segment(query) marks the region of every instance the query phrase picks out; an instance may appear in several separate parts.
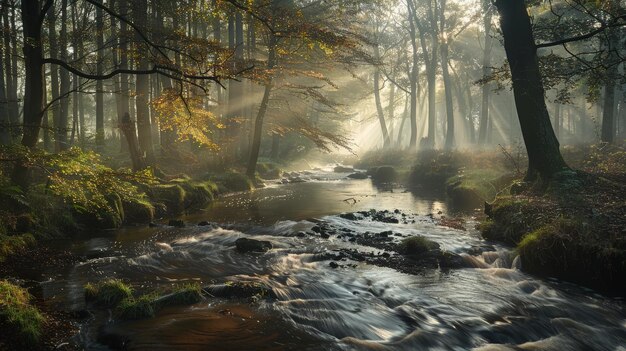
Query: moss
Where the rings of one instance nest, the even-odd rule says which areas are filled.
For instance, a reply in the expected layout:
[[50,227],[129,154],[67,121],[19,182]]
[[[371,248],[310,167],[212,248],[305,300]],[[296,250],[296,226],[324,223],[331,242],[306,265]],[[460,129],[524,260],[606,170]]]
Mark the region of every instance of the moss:
[[527,234],[517,246],[524,270],[537,275],[558,277],[562,279],[578,283],[605,291],[623,294],[626,288],[626,284],[623,278],[626,274],[626,250],[622,247],[617,247],[612,244],[600,239],[598,234],[594,233],[588,225],[580,221],[562,217]]
[[116,279],[109,279],[102,282],[95,284],[88,283],[85,287],[85,297],[87,301],[92,301],[99,305],[106,307],[114,307],[121,301],[132,296],[132,289],[120,280]]
[[257,165],[257,169],[256,169],[260,178],[268,180],[281,178],[282,172],[282,171],[276,164],[268,162],[266,163],[258,163]]
[[185,191],[184,208],[200,208],[204,207],[211,202],[214,198],[217,191],[217,185],[211,181],[199,182],[192,182],[190,181],[179,184]]
[[195,283],[193,284],[186,284],[175,287],[171,293],[159,297],[157,293],[146,294],[136,298],[131,296],[124,299],[116,306],[115,313],[117,317],[126,320],[149,318],[154,317],[157,312],[161,309],[168,306],[185,305],[189,305],[194,304],[202,300],[202,291],[199,284]]
[[44,318],[37,308],[30,304],[30,294],[24,289],[3,280],[0,283],[0,324],[6,325],[9,330],[2,331],[8,336],[11,335],[16,337],[16,342],[32,346],[36,345],[39,340],[41,335]]
[[182,186],[178,184],[165,184],[161,185],[157,185],[153,187],[149,188],[148,193],[152,201],[164,204],[166,208],[168,213],[173,214],[180,213],[184,211],[184,205],[186,193]]
[[215,182],[224,187],[228,191],[232,191],[236,192],[253,190],[254,186],[252,180],[248,178],[245,174],[233,171],[228,172],[215,176],[214,177]]
[[7,256],[14,254],[22,250],[35,243],[35,239],[32,234],[27,233],[25,234],[8,236],[6,235],[0,235],[0,262],[3,262]]
[[439,248],[438,244],[422,236],[413,236],[404,239],[398,246],[397,250],[402,254],[411,256],[412,255],[419,255],[429,251],[434,250]]
[[159,298],[156,302],[160,308],[167,306],[182,305],[187,305],[194,304],[202,300],[202,291],[200,285],[196,283],[186,284],[176,287],[172,293],[165,295]]
[[125,223],[148,223],[154,219],[155,215],[155,208],[149,200],[145,198],[133,198],[122,202],[124,213],[124,217]]
[[524,235],[531,231],[540,220],[536,213],[537,209],[530,204],[528,200],[514,197],[503,197],[497,199],[494,203],[486,208],[486,213],[488,214],[490,223],[481,228],[482,235],[485,239],[499,241],[510,244],[515,245],[521,240]]
[[156,295],[152,294],[147,295],[143,295],[137,298],[132,297],[128,297],[122,300],[117,306],[115,310],[115,314],[118,318],[126,320],[131,320],[154,317],[157,310],[155,307]]

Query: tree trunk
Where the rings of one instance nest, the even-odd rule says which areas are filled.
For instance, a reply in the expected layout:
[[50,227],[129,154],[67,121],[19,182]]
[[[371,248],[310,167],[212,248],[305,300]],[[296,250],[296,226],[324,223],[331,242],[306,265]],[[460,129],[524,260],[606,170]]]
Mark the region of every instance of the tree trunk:
[[129,113],[127,111],[121,119],[119,127],[127,142],[129,149],[131,160],[133,166],[133,170],[137,171],[141,170],[145,168],[145,162],[138,145],[137,133],[135,123],[130,117]]
[[374,92],[377,114],[381,128],[383,139],[383,145],[386,149],[390,144],[390,140],[388,131],[385,120],[384,113],[381,101],[380,92],[380,71],[378,67],[375,67],[374,78]]
[[[265,85],[263,97],[255,120],[254,129],[254,133],[247,167],[246,174],[252,179],[255,175],[261,141],[263,126],[263,122],[268,105],[273,85],[273,81],[272,77],[269,77]],[[270,34],[268,49],[268,58],[267,69],[270,70],[274,68],[276,59],[276,39],[274,35]]]
[[568,168],[559,151],[559,143],[552,128],[544,97],[544,91],[539,68],[537,54],[530,21],[524,0],[496,0],[495,4],[500,15],[500,25],[503,33],[505,50],[511,71],[515,101],[519,120],[528,155],[529,162],[526,180],[532,180],[549,181],[556,173]]
[[414,14],[413,16],[414,9],[412,6],[412,0],[408,0],[407,5],[409,16],[410,36],[412,51],[412,66],[409,80],[410,82],[410,114],[409,118],[411,123],[411,130],[409,148],[414,149],[417,145],[418,132],[417,129],[417,107],[418,73],[419,75],[418,66],[418,53],[417,42],[416,25],[414,21]]
[[[49,108],[51,112],[53,126],[55,149],[57,152],[61,150],[61,127],[60,114],[60,105],[58,100],[60,95],[59,80],[59,70],[58,66],[50,64],[50,102],[53,102]],[[48,12],[48,31],[49,53],[51,58],[59,58],[59,44],[57,39],[56,24],[56,15],[54,7],[51,7]]]
[[[105,135],[104,126],[104,95],[103,80],[96,80],[96,92],[95,96],[96,108],[96,149],[99,151],[103,151]],[[103,52],[104,40],[103,10],[97,6],[96,11],[97,60],[96,67],[97,74],[100,75],[103,73],[103,61],[105,56]],[[102,0],[98,0],[99,3],[102,3]]]
[[280,135],[277,133],[273,133],[272,138],[272,142],[270,156],[272,160],[278,160],[280,144]]
[[[60,72],[60,94],[66,94],[59,102],[59,136],[58,145],[60,151],[69,148],[68,137],[69,98],[70,84],[71,85],[69,71],[61,67]],[[68,20],[67,11],[67,0],[61,0],[61,30],[59,43],[60,53],[60,59],[68,63],[68,55],[67,24]]]
[[[149,111],[149,79],[148,75],[136,75],[136,95],[135,99],[136,109],[136,115],[139,144],[142,150],[145,154],[146,161],[148,165],[154,164],[155,160],[152,140],[151,125]],[[147,0],[136,0],[132,2],[134,23],[145,30],[147,25]],[[137,47],[139,54],[137,70],[145,70],[149,69],[149,65],[147,57],[147,53],[142,42],[142,38],[136,33]]]
[[[0,64],[0,145],[7,145],[11,143],[10,122],[7,94],[6,90],[5,81],[5,72],[4,74],[5,65]],[[8,10],[6,6],[3,2],[0,12],[0,20],[4,17],[4,13]],[[4,57],[3,53],[9,49],[1,44],[0,46],[0,58]],[[0,28],[2,28],[1,24]]]
[[[23,52],[25,73],[24,80],[25,87],[24,104],[24,123],[21,144],[27,148],[32,149],[36,146],[43,116],[42,109],[43,108],[44,84],[43,53],[41,36],[40,11],[39,1],[22,1],[21,4],[23,35]],[[30,183],[30,170],[27,164],[27,160],[23,159],[16,162],[12,175],[12,182],[26,191]]]
[[[483,24],[485,33],[483,57],[482,63],[483,69],[483,77],[487,77],[491,72],[491,53],[493,45],[492,44],[491,29],[492,13],[490,9],[491,2],[486,0],[483,2],[483,8],[485,12],[483,19]],[[491,87],[489,83],[483,84],[481,89],[482,96],[481,109],[481,113],[479,121],[479,132],[478,141],[479,145],[484,145],[488,139],[487,134],[488,129],[487,128],[489,121],[489,108],[491,91]]]
[[455,147],[455,126],[452,96],[452,82],[451,82],[448,64],[448,43],[444,42],[441,46],[441,63],[444,86],[447,121],[445,147],[445,149],[450,150]]

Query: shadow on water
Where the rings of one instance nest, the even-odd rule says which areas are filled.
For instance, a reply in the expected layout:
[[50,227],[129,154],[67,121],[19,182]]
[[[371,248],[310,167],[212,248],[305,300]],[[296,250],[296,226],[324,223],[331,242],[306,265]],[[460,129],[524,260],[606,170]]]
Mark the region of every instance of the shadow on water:
[[[432,215],[449,212],[445,202],[424,192],[416,194],[397,187],[379,189],[368,180],[343,180],[343,175],[320,173],[305,183],[274,185],[256,191],[224,197],[202,212],[184,217],[189,224],[205,219],[222,224],[209,227],[189,226],[185,228],[126,228],[115,232],[114,237],[94,239],[81,245],[82,252],[94,252],[93,258],[74,266],[65,278],[46,284],[47,295],[61,295],[73,309],[84,309],[82,287],[86,282],[114,276],[126,280],[142,291],[178,282],[197,281],[206,284],[229,281],[254,281],[270,287],[277,299],[255,302],[209,299],[190,307],[168,308],[152,319],[109,324],[107,316],[98,317],[85,326],[82,341],[88,349],[106,348],[97,341],[101,325],[107,344],[134,350],[204,350],[330,350],[450,350],[622,350],[626,342],[626,315],[623,302],[602,297],[575,286],[533,278],[516,269],[519,263],[508,249],[492,246],[489,252],[474,252],[471,248],[487,246],[474,230],[463,231],[439,226]],[[360,262],[344,260],[338,268],[318,258],[320,253],[344,249],[379,252],[334,235],[326,239],[312,234],[311,229],[320,219],[337,228],[359,234],[389,231],[404,236],[421,235],[438,243],[442,249],[462,255],[468,267],[447,272],[432,268],[419,275],[410,275]],[[340,217],[339,213],[373,209],[390,211],[410,220],[384,224],[368,218],[353,220]],[[235,240],[243,236],[272,242],[273,249],[264,254],[241,254],[234,249]],[[157,243],[168,244],[165,251]]]

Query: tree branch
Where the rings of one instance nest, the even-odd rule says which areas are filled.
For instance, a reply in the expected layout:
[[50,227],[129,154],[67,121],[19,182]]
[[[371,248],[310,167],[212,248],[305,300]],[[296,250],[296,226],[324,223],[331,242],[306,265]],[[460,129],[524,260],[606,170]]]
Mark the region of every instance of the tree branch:
[[621,20],[626,20],[626,14],[614,18],[608,23],[602,23],[601,26],[594,30],[585,34],[580,35],[551,42],[537,44],[534,46],[538,49],[566,44],[571,42],[583,40],[591,38],[598,34],[603,32],[608,28],[615,27],[626,26],[626,23],[617,23]]

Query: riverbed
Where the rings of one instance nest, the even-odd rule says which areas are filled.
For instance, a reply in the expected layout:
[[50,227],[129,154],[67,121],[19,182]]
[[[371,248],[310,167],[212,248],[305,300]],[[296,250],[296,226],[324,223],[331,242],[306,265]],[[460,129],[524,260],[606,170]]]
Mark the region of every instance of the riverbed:
[[[299,173],[303,182],[280,184],[274,182],[262,189],[221,197],[205,209],[182,218],[187,224],[185,228],[136,226],[99,234],[94,238],[72,242],[72,250],[86,259],[60,272],[50,272],[49,279],[42,284],[44,297],[56,301],[71,310],[82,311],[89,309],[84,300],[83,285],[111,277],[122,279],[139,291],[147,291],[187,282],[198,282],[202,285],[237,281],[256,282],[272,289],[274,298],[251,301],[210,298],[191,306],[169,307],[159,312],[155,318],[123,322],[117,321],[109,311],[93,312],[80,326],[75,342],[86,349],[103,350],[120,347],[132,350],[557,350],[626,350],[626,311],[622,300],[602,296],[590,290],[554,280],[537,278],[521,272],[512,250],[482,240],[474,225],[472,211],[457,212],[450,209],[444,197],[425,189],[406,189],[397,185],[376,186],[370,179],[347,179],[345,174],[322,168]],[[359,244],[346,235],[318,236],[311,229],[321,222],[356,236],[390,231],[399,239],[420,235],[438,243],[442,250],[461,256],[466,264],[464,268],[452,269],[434,268],[411,274],[346,258],[336,261],[318,260],[319,254],[347,250],[384,254],[383,250]],[[271,241],[273,248],[264,254],[243,254],[234,249],[235,241],[241,237]],[[388,212],[398,223],[380,222],[369,217],[345,218],[339,214],[373,210]],[[463,217],[465,230],[440,225],[442,217]],[[209,226],[196,226],[201,221],[211,222]]]

